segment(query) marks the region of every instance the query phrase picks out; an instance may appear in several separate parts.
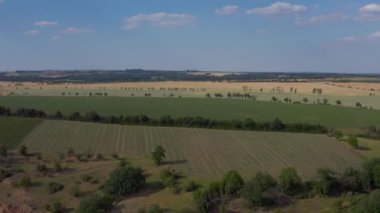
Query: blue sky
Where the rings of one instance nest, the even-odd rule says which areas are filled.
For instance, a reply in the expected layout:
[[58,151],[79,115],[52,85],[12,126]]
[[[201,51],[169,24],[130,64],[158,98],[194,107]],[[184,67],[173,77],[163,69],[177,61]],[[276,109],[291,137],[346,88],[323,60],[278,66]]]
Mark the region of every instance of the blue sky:
[[90,0],[0,0],[0,70],[37,69],[119,69],[134,68],[184,70],[189,69],[227,71],[298,71],[380,73],[380,0],[350,0],[296,0],[282,1],[258,0]]

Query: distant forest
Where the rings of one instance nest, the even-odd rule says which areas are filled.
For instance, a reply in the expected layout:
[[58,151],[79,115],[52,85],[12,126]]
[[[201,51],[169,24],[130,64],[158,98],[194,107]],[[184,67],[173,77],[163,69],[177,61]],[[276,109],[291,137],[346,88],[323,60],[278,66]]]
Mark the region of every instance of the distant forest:
[[82,83],[119,82],[128,82],[181,81],[220,81],[243,82],[266,81],[292,82],[313,81],[321,81],[325,80],[336,82],[350,82],[354,81],[359,82],[380,82],[380,74],[353,74],[331,73],[299,73],[245,72],[214,72],[192,71],[173,71],[153,70],[131,69],[125,70],[88,70],[66,71],[61,70],[57,71],[53,70],[45,71],[24,71],[0,72],[0,81],[26,82],[29,81],[36,82],[59,83],[63,82]]

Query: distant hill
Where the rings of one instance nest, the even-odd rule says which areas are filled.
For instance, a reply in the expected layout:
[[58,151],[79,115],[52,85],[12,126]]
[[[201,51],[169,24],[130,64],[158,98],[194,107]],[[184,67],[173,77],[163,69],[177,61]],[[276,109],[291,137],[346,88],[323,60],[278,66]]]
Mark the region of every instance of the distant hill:
[[324,81],[347,82],[353,81],[362,82],[380,82],[380,74],[353,74],[331,73],[300,73],[262,72],[214,72],[192,71],[175,71],[153,70],[131,69],[125,70],[66,70],[24,71],[0,72],[0,81],[9,81],[24,82],[28,81],[37,82],[44,82],[57,83],[61,82],[84,83],[109,82],[133,82],[156,81],[238,81],[242,82],[253,81],[280,81],[284,82],[315,81]]

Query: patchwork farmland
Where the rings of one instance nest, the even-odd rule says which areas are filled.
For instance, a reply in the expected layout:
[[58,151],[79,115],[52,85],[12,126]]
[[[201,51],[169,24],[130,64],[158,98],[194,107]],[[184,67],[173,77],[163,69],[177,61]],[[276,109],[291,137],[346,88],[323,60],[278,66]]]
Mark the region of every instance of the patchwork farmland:
[[188,116],[200,116],[212,119],[225,120],[245,119],[250,118],[256,121],[267,121],[275,119],[276,117],[287,123],[301,123],[320,124],[330,128],[356,128],[367,127],[371,125],[378,125],[380,122],[380,110],[372,110],[360,108],[354,108],[312,104],[308,105],[304,104],[276,103],[259,101],[204,99],[206,98],[147,98],[137,97],[133,98],[113,97],[14,97],[8,96],[6,97],[0,97],[0,106],[10,107],[14,109],[23,108],[34,108],[48,113],[53,115],[58,110],[67,115],[73,112],[79,112],[83,114],[93,110],[102,115],[111,115],[115,116],[124,115],[134,115],[145,114],[151,117],[160,118],[158,117],[169,115],[173,117]]
[[149,156],[156,145],[161,145],[167,149],[167,162],[174,168],[198,178],[218,178],[230,169],[236,169],[245,177],[250,177],[258,171],[265,171],[276,176],[284,167],[294,166],[304,178],[312,178],[318,168],[332,168],[335,172],[351,166],[358,167],[362,161],[361,157],[345,144],[323,135],[239,131],[176,128],[156,127],[139,127],[63,121],[56,121],[46,120],[31,132],[22,143],[32,150],[48,153],[64,153],[70,146],[77,152],[85,152],[90,151],[109,155],[113,153],[128,157],[143,155]]

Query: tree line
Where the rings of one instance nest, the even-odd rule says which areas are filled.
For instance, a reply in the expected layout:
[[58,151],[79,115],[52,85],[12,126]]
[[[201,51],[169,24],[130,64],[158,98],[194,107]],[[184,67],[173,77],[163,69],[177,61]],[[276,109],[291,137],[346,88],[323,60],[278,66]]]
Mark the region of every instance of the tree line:
[[194,117],[186,116],[188,117],[180,117],[174,118],[168,115],[157,118],[153,118],[143,114],[139,115],[117,116],[103,116],[94,111],[88,112],[83,115],[78,112],[74,112],[68,115],[65,115],[59,111],[54,114],[50,115],[40,110],[24,108],[20,108],[13,111],[9,108],[0,106],[0,116],[13,116],[50,119],[77,121],[91,122],[112,124],[131,125],[158,126],[178,127],[197,128],[218,129],[241,130],[270,131],[281,132],[296,132],[309,133],[324,134],[328,132],[327,128],[319,124],[293,123],[286,124],[277,118],[271,121],[261,122],[257,122],[252,119],[238,120],[215,120],[198,116]]
[[265,207],[275,207],[281,204],[286,197],[291,198],[304,198],[317,196],[341,196],[345,194],[356,193],[367,194],[348,203],[339,202],[335,204],[336,212],[380,212],[380,207],[379,203],[380,197],[380,157],[364,163],[361,168],[348,168],[344,170],[342,174],[338,174],[329,169],[318,169],[316,178],[309,181],[303,181],[294,167],[285,168],[281,171],[279,177],[275,178],[269,174],[261,172],[257,172],[252,178],[245,182],[238,172],[234,170],[228,172],[221,181],[212,182],[205,187],[199,189],[193,193],[193,198],[199,212],[204,213],[209,212],[214,209],[226,210],[227,201],[241,197],[250,208]]

